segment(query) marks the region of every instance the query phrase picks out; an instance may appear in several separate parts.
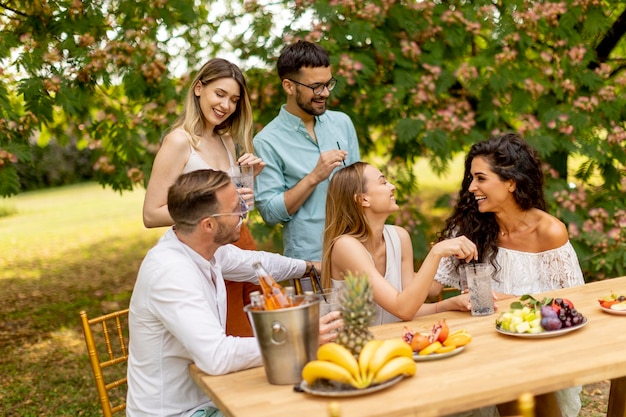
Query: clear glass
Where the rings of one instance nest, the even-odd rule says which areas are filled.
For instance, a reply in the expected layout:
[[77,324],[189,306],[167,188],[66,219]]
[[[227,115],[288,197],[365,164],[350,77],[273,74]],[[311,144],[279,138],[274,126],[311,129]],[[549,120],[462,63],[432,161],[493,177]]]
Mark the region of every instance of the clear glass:
[[461,266],[465,272],[469,292],[471,307],[471,314],[474,316],[483,316],[493,314],[495,310],[494,306],[494,302],[491,284],[493,269],[491,265],[486,263],[469,263]]
[[[230,177],[236,188],[246,188],[251,189],[254,193],[254,181],[253,166],[249,165],[234,165],[230,167],[229,172]],[[254,197],[252,199],[245,201],[246,206],[248,211],[254,209]]]
[[329,288],[331,289],[326,289],[319,295],[320,299],[319,309],[320,313],[320,317],[325,315],[333,311],[338,311],[340,308],[339,292],[338,288]]

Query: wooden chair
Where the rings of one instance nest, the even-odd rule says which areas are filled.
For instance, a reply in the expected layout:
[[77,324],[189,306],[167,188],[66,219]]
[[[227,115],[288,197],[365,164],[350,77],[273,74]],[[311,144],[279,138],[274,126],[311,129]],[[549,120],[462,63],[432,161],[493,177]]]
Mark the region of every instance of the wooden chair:
[[80,311],[80,316],[86,344],[100,402],[104,417],[112,417],[115,413],[124,411],[126,407],[126,390],[127,382],[126,373],[128,354],[128,316],[129,308],[97,317],[89,319],[85,311]]
[[[510,403],[515,405],[516,411],[514,411],[518,414],[506,416],[504,414],[503,417],[535,417],[535,398],[532,393],[527,392],[521,394],[518,398],[517,402]],[[550,415],[556,415],[554,414],[547,414]]]
[[461,294],[459,290],[453,287],[451,287],[445,286],[441,292],[438,296],[436,301],[441,301],[447,298]]

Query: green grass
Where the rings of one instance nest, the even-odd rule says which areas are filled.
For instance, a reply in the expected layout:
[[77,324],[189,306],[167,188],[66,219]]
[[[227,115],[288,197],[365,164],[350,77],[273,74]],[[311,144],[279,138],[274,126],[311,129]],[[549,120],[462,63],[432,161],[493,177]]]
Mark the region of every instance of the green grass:
[[0,350],[0,416],[101,416],[78,315],[84,308],[92,316],[127,307],[138,267],[145,253],[156,241],[164,229],[146,230],[141,222],[142,191],[121,195],[94,184],[73,186],[23,194],[0,202],[0,212],[7,206],[9,215],[0,218]]
[[[73,186],[22,194],[9,200],[0,200],[0,260],[0,416],[13,417],[56,416],[101,416],[95,388],[77,313],[84,308],[93,316],[127,307],[139,265],[146,252],[163,233],[164,229],[146,230],[141,222],[142,190],[121,195],[94,184]],[[585,386],[583,417],[595,417],[606,408],[607,383]],[[420,192],[434,194],[435,190],[454,191],[458,184],[435,178],[424,165],[420,171]],[[453,171],[449,177],[455,179],[461,175]]]

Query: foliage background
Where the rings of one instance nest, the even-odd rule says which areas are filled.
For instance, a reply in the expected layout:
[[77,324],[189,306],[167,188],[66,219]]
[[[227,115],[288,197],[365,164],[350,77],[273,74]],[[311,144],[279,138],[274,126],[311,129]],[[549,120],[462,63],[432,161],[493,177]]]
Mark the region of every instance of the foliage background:
[[[517,130],[539,150],[545,161],[551,211],[569,223],[571,237],[588,280],[624,274],[625,246],[624,168],[626,57],[626,2],[594,0],[535,1],[526,0],[428,1],[402,0],[286,0],[176,1],[5,0],[1,2],[0,87],[0,195],[12,195],[20,190],[20,175],[16,164],[34,162],[34,150],[53,141],[61,146],[73,143],[79,151],[88,149],[93,175],[102,184],[122,192],[145,184],[160,138],[179,112],[189,73],[209,57],[219,55],[239,61],[248,77],[258,130],[274,116],[284,99],[273,66],[283,44],[302,38],[321,43],[331,54],[334,74],[339,80],[329,105],[350,114],[357,128],[363,155],[388,168],[387,174],[400,185],[406,209],[396,220],[413,231],[416,259],[422,259],[438,220],[420,208],[420,182],[413,164],[426,157],[436,173],[446,173],[451,160],[475,142],[502,131]],[[277,239],[281,229],[266,229],[259,221],[254,229],[258,238]],[[449,207],[455,196],[442,193],[440,207]],[[578,162],[572,175],[567,174],[573,156]]]

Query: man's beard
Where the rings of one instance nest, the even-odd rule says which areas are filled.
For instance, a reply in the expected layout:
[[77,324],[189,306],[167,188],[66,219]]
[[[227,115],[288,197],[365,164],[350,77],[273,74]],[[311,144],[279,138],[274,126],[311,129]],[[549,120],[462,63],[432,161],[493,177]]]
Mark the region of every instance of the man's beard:
[[233,243],[239,240],[240,234],[240,228],[230,226],[226,226],[222,223],[218,221],[218,229],[214,239],[215,243],[222,245]]
[[312,107],[311,102],[312,101],[304,101],[298,90],[296,90],[296,102],[299,107],[306,113],[311,115],[316,116],[322,115],[325,111],[326,109],[325,104],[323,108],[324,109],[319,110]]

